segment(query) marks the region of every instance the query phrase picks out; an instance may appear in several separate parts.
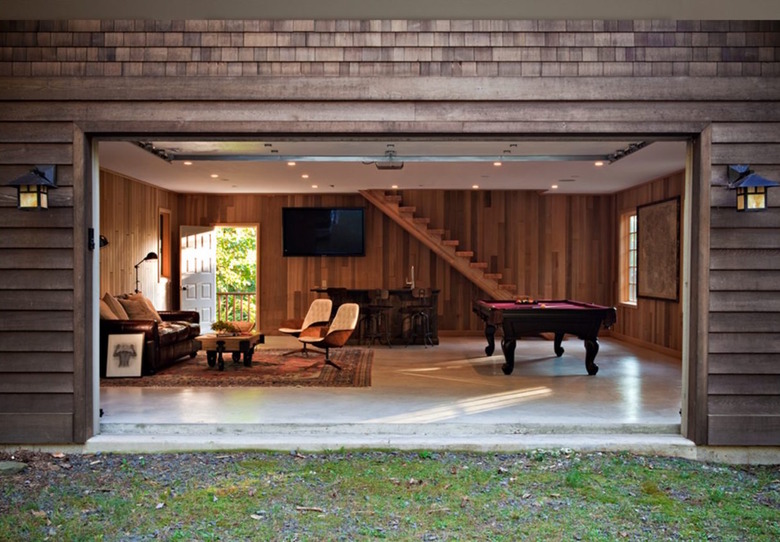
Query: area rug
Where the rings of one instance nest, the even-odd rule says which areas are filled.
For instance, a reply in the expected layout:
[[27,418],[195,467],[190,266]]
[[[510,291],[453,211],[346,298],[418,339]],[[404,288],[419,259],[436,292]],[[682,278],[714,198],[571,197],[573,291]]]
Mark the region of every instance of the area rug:
[[224,372],[208,366],[205,352],[199,352],[195,358],[184,360],[153,375],[139,378],[102,378],[99,385],[109,387],[241,387],[264,386],[339,387],[366,387],[371,385],[372,349],[346,348],[331,351],[331,360],[342,368],[337,369],[324,363],[324,354],[311,352],[308,356],[297,354],[283,356],[284,350],[259,348],[255,351],[251,367],[244,367],[243,362],[233,363],[230,353],[225,356]]

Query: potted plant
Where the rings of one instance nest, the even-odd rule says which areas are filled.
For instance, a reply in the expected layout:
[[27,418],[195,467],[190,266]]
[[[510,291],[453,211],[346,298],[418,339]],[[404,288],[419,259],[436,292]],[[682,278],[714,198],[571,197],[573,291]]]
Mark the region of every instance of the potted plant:
[[237,335],[239,332],[238,328],[230,322],[218,320],[211,325],[212,330],[218,335],[224,336],[229,335]]

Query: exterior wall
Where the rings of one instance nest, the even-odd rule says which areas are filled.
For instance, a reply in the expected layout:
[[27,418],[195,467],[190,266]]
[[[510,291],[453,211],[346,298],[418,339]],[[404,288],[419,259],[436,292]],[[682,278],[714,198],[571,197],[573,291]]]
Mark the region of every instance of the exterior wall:
[[711,213],[710,296],[708,403],[708,440],[710,444],[777,444],[780,425],[780,189],[769,190],[768,198],[770,209],[760,213],[735,213],[735,193],[724,188],[728,164],[746,163],[763,176],[780,181],[780,128],[773,124],[750,127],[739,124],[718,123],[713,125]]
[[[721,172],[728,163],[749,163],[771,178],[780,172],[780,22],[766,21],[87,21],[0,21],[0,175],[11,181],[33,163],[59,164],[61,185],[47,214],[25,215],[13,209],[13,190],[0,187],[0,262],[0,353],[0,393],[1,442],[82,442],[91,434],[89,329],[81,332],[91,315],[90,255],[85,246],[91,203],[89,137],[94,134],[174,133],[179,135],[288,133],[317,134],[505,134],[578,138],[608,134],[670,134],[694,138],[692,221],[692,292],[687,335],[691,337],[687,435],[704,444],[780,444],[777,378],[780,373],[777,328],[761,327],[777,318],[779,289],[772,278],[778,264],[776,211],[731,220],[717,202]],[[760,295],[755,294],[757,273],[769,272]],[[759,314],[762,325],[743,331]],[[712,197],[712,208],[699,205]],[[722,271],[735,271],[732,282]]]

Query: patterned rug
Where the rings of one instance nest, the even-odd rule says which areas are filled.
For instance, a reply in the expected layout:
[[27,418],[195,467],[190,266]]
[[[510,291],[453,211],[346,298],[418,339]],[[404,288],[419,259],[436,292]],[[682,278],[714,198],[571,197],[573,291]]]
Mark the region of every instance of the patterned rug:
[[208,366],[205,352],[201,351],[195,358],[184,360],[153,375],[139,378],[101,378],[101,386],[114,387],[236,387],[273,386],[366,387],[371,385],[372,349],[344,348],[331,351],[331,359],[343,369],[339,370],[324,363],[324,354],[311,352],[307,357],[297,354],[282,356],[284,350],[259,348],[255,351],[251,367],[244,367],[243,362],[233,363],[230,353],[226,355],[224,372]]

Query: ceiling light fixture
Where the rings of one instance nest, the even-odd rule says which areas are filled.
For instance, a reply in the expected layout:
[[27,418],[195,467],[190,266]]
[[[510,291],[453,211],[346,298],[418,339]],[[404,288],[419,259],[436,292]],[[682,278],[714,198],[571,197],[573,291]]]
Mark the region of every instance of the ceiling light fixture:
[[596,161],[594,164],[594,166],[598,167],[602,167],[604,164],[604,162],[602,161]]
[[288,161],[287,164],[289,166],[295,166],[296,164],[296,162],[294,161]]
[[190,161],[186,161],[182,163],[186,166],[190,166],[194,163]]
[[307,174],[303,174],[300,176],[304,179],[308,179],[309,177],[309,175]]
[[[374,162],[375,166],[378,170],[401,170],[404,166],[404,162],[396,160],[396,152],[390,148],[385,151],[385,156],[386,160]],[[389,144],[388,147],[392,147]]]
[[219,176],[218,174],[217,174],[211,174],[210,177],[215,179],[220,177]]

